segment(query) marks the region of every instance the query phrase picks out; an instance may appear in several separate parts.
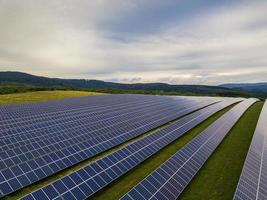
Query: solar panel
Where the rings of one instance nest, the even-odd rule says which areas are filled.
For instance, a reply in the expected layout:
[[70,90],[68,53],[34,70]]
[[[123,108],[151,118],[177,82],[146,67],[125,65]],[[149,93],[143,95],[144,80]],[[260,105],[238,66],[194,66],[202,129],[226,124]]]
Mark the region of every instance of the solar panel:
[[267,130],[266,126],[267,122],[267,101],[266,101],[261,112],[256,129],[255,130],[253,138],[246,158],[240,178],[237,187],[234,197],[235,200],[260,200],[267,199]]
[[[45,123],[40,127],[27,121],[26,125],[22,125],[15,128],[5,129],[12,132],[7,134],[0,140],[1,144],[0,179],[0,189],[2,189],[2,195],[8,194],[57,172],[73,165],[119,144],[170,121],[178,117],[191,112],[202,107],[218,101],[216,98],[205,98],[200,100],[188,98],[159,97],[159,98],[153,97],[153,101],[144,106],[138,104],[130,114],[123,109],[121,113],[114,111],[117,115],[104,114],[104,120],[102,115],[95,117],[94,113],[90,119],[86,121],[87,114],[81,118],[78,124],[72,124],[78,121],[64,123],[65,115],[61,116],[64,124],[53,123],[49,126]],[[37,119],[42,119],[43,115],[38,115]],[[54,121],[49,118],[44,118],[49,122]],[[10,133],[13,137],[7,137]],[[23,117],[23,124],[25,121],[25,117]],[[69,114],[73,115],[73,111]]]
[[201,110],[195,112],[181,119],[175,123],[135,142],[91,164],[39,190],[38,190],[24,198],[25,199],[40,197],[39,195],[48,196],[52,193],[58,194],[52,198],[61,197],[64,199],[75,197],[75,199],[83,199],[89,197],[102,188],[139,164],[157,152],[164,147],[169,144],[206,119],[223,108],[236,102],[239,100],[230,100],[215,104]]
[[205,162],[224,138],[228,132],[234,125],[246,110],[250,106],[257,100],[254,99],[249,99],[240,103],[233,108],[217,120],[200,134],[192,140],[184,147],[176,153],[169,159],[147,177],[121,198],[122,200],[131,199],[139,199],[137,200],[146,199],[177,199],[178,197],[200,169]]

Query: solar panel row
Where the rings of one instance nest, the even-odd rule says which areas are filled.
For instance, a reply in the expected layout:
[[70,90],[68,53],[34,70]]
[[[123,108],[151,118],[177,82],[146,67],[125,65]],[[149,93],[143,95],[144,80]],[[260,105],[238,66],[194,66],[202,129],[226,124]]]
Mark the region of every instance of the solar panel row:
[[40,198],[45,199],[55,199],[61,197],[64,199],[83,199],[92,195],[99,190],[148,158],[170,143],[178,138],[210,116],[225,107],[237,102],[239,100],[230,100],[215,104],[201,110],[195,112],[181,119],[175,123],[129,145],[85,167],[31,194],[25,197],[24,199],[36,199]]
[[[34,182],[42,179],[52,174],[108,149],[132,138],[178,117],[193,111],[204,106],[214,103],[215,99],[206,99],[205,103],[200,104],[196,101],[189,101],[183,104],[172,98],[173,103],[166,105],[165,101],[164,106],[168,108],[161,109],[154,107],[149,114],[160,112],[160,114],[145,117],[141,115],[143,119],[139,119],[138,123],[122,123],[120,127],[115,128],[111,126],[100,131],[93,131],[94,136],[89,134],[91,129],[90,123],[87,124],[89,129],[85,131],[81,128],[69,132],[69,136],[68,140],[63,140],[59,137],[53,137],[50,141],[49,137],[44,143],[44,140],[32,141],[28,144],[22,143],[18,145],[19,141],[14,140],[10,142],[16,141],[16,145],[11,144],[11,149],[9,149],[0,153],[2,159],[0,163],[1,170],[0,175],[0,188],[2,191],[2,195],[6,195]],[[57,132],[58,135],[65,134],[61,132]],[[199,105],[191,106],[198,103]],[[130,115],[126,120],[131,117]],[[18,136],[14,137],[15,140]],[[137,118],[132,119],[137,120]]]
[[237,188],[235,193],[234,200],[262,200],[267,199],[267,126],[266,128],[267,120],[267,101],[266,101],[261,112],[255,132],[246,158]]
[[145,199],[161,199],[159,200],[168,199],[177,199],[177,198],[197,173],[205,162],[224,138],[228,132],[234,125],[245,111],[249,107],[257,100],[249,99],[240,103],[225,114],[216,121],[200,134],[196,137],[183,148],[180,150],[169,159],[142,181],[138,184],[124,196],[123,195],[122,200]]

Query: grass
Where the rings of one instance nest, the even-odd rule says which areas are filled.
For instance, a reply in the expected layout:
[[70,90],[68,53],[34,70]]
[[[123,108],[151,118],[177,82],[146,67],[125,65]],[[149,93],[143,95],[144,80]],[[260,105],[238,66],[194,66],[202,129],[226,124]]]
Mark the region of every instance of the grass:
[[231,130],[223,141],[209,159],[204,165],[197,175],[193,180],[188,186],[179,198],[179,199],[184,200],[228,200],[232,199],[234,194],[245,159],[257,122],[261,109],[263,105],[263,102],[257,102],[251,107],[247,111],[241,118],[237,123]]
[[91,199],[98,200],[107,200],[118,199],[126,193],[140,181],[148,175],[160,165],[175,153],[193,138],[217,119],[223,114],[229,110],[232,106],[227,108],[220,111],[190,131],[179,139],[175,141],[139,165],[123,176],[118,179],[107,187],[101,190],[94,195]]
[[79,97],[83,96],[100,95],[101,93],[92,92],[80,91],[70,91],[57,90],[53,91],[46,91],[30,92],[22,93],[8,94],[0,95],[0,104],[7,104],[22,103],[35,102],[51,100],[58,100],[66,98]]

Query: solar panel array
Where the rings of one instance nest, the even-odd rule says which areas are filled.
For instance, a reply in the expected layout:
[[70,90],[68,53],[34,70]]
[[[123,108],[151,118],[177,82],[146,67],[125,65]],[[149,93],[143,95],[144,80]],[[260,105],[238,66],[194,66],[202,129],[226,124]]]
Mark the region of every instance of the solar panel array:
[[124,196],[123,195],[122,200],[145,199],[156,199],[160,200],[167,199],[176,199],[193,178],[198,171],[212,153],[241,116],[247,109],[250,106],[257,100],[254,99],[250,99],[242,102],[237,105],[232,109],[217,120],[189,143],[175,154],[147,177],[137,185]]
[[259,119],[252,141],[247,155],[240,178],[235,194],[234,199],[237,200],[262,200],[267,199],[267,100],[264,105],[261,113]]
[[51,184],[42,188],[23,198],[24,199],[54,199],[60,197],[64,199],[83,199],[89,197],[102,188],[127,172],[151,156],[170,143],[178,138],[210,116],[222,109],[238,101],[238,99],[234,100],[227,100],[217,104],[215,104],[201,110],[195,112],[181,119],[175,123],[154,133],[135,142],[81,169],[63,178],[58,180]]
[[57,113],[78,109],[83,109],[89,106],[90,108],[102,106],[109,106],[116,105],[122,103],[129,102],[133,102],[141,100],[151,100],[155,97],[152,96],[136,95],[121,95],[108,95],[95,96],[88,98],[89,97],[69,98],[58,101],[51,101],[32,103],[28,103],[8,105],[0,105],[0,121],[14,119],[20,117],[20,118],[24,117],[28,117],[34,115],[43,114],[41,115],[52,113]]
[[[124,96],[119,95],[120,99],[119,97],[112,95],[101,97],[104,99],[98,99],[100,97],[82,98],[73,99],[73,103],[61,101],[53,102],[49,104],[47,102],[43,103],[29,104],[18,104],[6,106],[0,106],[1,118],[1,122],[0,137],[2,138],[6,136],[12,136],[11,133],[13,132],[6,132],[6,129],[28,125],[33,124],[39,123],[40,121],[65,117],[71,114],[80,116],[86,112],[92,114],[96,114],[98,115],[102,113],[114,111],[116,109],[126,109],[136,105],[149,105],[149,103],[153,102],[153,98],[149,96],[147,98],[141,97],[137,98],[133,96],[132,100],[128,95]],[[164,99],[160,98],[155,101],[158,102],[164,101]],[[93,103],[92,99],[93,99],[98,103]],[[51,108],[46,110],[45,109],[46,107]],[[15,106],[17,110],[13,110]],[[178,100],[183,100],[182,98]]]
[[17,105],[0,107],[1,119],[0,143],[1,147],[0,156],[0,189],[3,196],[35,182],[84,160],[130,139],[190,112],[216,102],[220,99],[216,98],[203,98],[173,97],[130,95],[108,95],[104,97],[91,97],[75,99],[71,99],[59,102]]

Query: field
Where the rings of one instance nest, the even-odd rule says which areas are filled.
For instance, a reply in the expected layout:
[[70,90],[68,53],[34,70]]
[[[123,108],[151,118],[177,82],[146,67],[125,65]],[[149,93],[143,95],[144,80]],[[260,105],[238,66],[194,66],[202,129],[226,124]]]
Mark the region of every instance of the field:
[[0,95],[0,104],[5,104],[24,103],[37,102],[51,100],[58,100],[66,98],[71,98],[85,96],[100,95],[101,93],[92,92],[76,91],[69,91],[57,90],[55,91],[44,91],[32,92],[9,94]]
[[[219,200],[232,199],[246,156],[263,104],[261,101],[252,105],[242,116],[238,122],[231,130],[216,150],[183,192],[179,199],[188,200],[201,199],[199,200],[214,199]],[[112,183],[95,194],[92,199],[101,200],[106,200],[117,199],[122,196],[153,171],[196,136],[233,107],[235,105],[231,105],[218,112],[187,133],[164,148]],[[130,144],[154,132],[177,122],[179,118],[152,130],[147,132],[142,135],[117,146],[94,157],[90,158],[56,174],[34,184],[24,188],[4,198],[6,199],[16,199],[25,195],[30,192],[42,187],[81,168],[86,165]],[[7,104],[33,102],[52,100],[58,100],[66,98],[96,95],[100,95],[100,93],[69,91],[43,91],[39,92],[33,92],[5,95],[0,95],[0,104]]]

